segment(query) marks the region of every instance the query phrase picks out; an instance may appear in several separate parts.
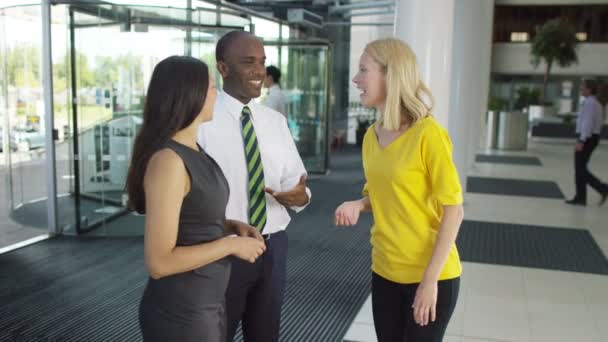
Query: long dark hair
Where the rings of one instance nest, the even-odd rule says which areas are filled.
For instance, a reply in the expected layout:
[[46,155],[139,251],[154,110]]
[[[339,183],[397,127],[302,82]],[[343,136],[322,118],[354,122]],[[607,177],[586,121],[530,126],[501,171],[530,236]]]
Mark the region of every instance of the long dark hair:
[[143,116],[143,125],[135,140],[126,186],[129,198],[128,207],[140,213],[145,213],[144,177],[148,163],[153,154],[159,150],[179,131],[191,125],[201,111],[204,105],[209,85],[209,75],[208,66],[203,62],[194,58],[183,56],[172,56],[163,60],[155,66],[148,88],[146,98]]

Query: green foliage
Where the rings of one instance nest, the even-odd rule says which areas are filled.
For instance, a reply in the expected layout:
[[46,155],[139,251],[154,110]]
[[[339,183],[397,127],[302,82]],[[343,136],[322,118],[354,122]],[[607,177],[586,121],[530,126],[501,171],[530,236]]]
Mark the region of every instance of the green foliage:
[[543,83],[543,90],[541,94],[540,102],[545,103],[544,98],[549,77],[552,66],[556,63],[562,67],[566,67],[578,62],[576,49],[578,45],[575,28],[558,18],[547,21],[542,27],[536,29],[536,35],[533,37],[531,49],[532,63],[536,68],[543,60],[546,64],[546,66]]
[[550,65],[556,63],[562,67],[566,67],[578,62],[576,50],[578,43],[576,36],[576,32],[575,28],[558,18],[546,22],[542,27],[537,28],[536,34],[532,39],[531,56],[532,54],[532,63],[537,66],[543,61]]
[[118,83],[120,70],[131,73],[133,85],[135,89],[143,89],[143,73],[140,66],[142,63],[142,56],[121,55],[116,57],[104,56],[96,56],[96,67],[93,73],[94,84],[98,87],[105,87],[109,88],[114,86]]
[[488,104],[488,110],[491,111],[501,111],[506,109],[506,107],[507,101],[501,98],[495,96],[491,96],[489,99]]
[[515,109],[520,110],[524,109],[531,105],[540,105],[540,89],[536,88],[521,87],[517,89],[517,96],[515,104]]
[[7,80],[10,85],[14,85],[15,87],[32,88],[40,87],[41,83],[39,78],[41,66],[40,65],[40,52],[39,48],[33,45],[27,45],[25,44],[8,49],[6,59],[7,57]]

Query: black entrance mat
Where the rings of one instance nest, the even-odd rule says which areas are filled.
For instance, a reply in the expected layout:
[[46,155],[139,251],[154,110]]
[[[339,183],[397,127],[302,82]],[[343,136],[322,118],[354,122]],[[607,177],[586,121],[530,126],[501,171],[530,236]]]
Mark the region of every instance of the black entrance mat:
[[506,195],[532,197],[552,198],[557,199],[563,199],[564,196],[557,184],[551,181],[524,180],[495,178],[475,177],[467,177],[467,192],[474,193]]
[[462,260],[472,262],[547,269],[608,275],[608,261],[603,253],[589,232],[585,230],[566,228],[558,228],[502,223],[494,223],[468,220],[463,222],[457,243]]
[[[0,341],[84,341],[91,342],[122,341],[141,341],[138,322],[138,306],[147,278],[144,258],[142,237],[104,238],[63,236],[0,255]],[[351,171],[360,155],[358,150],[345,155],[334,156],[337,166],[332,168],[332,177],[322,177],[308,183],[315,198],[306,209],[294,217],[288,228],[289,242],[286,289],[281,322],[280,341],[297,342],[320,341],[341,341],[370,292],[371,283],[369,229],[372,223],[371,214],[362,217],[357,227],[339,228],[333,227],[332,218],[337,204],[358,197],[363,186],[361,171],[357,174]],[[125,215],[94,233],[108,234],[144,231],[142,216]],[[234,341],[243,341],[239,334]]]
[[514,156],[492,155],[487,155],[478,154],[476,157],[476,162],[483,163],[495,163],[504,164],[521,165],[538,166],[542,166],[541,161],[537,157],[523,156]]

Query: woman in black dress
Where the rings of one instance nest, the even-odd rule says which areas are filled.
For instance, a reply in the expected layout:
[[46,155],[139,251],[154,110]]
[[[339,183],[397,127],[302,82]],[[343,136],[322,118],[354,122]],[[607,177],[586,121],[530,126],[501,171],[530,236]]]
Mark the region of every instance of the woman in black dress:
[[253,263],[266,249],[261,235],[252,227],[244,223],[224,219],[229,193],[228,185],[218,165],[196,144],[198,127],[201,123],[212,119],[216,91],[210,79],[207,64],[190,57],[172,56],[162,61],[155,68],[147,91],[143,127],[136,138],[127,183],[130,208],[146,215],[144,242],[145,261],[150,277],[140,304],[140,326],[145,341],[223,341],[225,333],[224,300],[231,265],[226,258],[230,254]]

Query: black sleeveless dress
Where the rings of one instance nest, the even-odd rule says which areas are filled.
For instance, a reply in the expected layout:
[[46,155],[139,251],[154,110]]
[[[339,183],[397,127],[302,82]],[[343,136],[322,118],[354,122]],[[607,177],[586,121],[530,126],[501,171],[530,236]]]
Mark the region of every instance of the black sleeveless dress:
[[[225,258],[191,271],[161,278],[157,280],[149,278],[140,304],[139,317],[141,330],[145,341],[176,341],[185,342],[194,341],[223,342],[225,338],[225,293],[229,278],[230,270],[230,261]],[[179,220],[177,246],[186,246],[199,244],[216,240],[224,236],[225,211],[229,195],[229,186],[220,168],[214,160],[203,151],[197,151],[171,140],[165,145],[181,157],[191,178],[191,190],[183,199]]]

